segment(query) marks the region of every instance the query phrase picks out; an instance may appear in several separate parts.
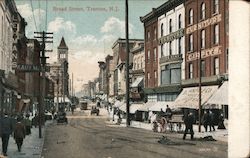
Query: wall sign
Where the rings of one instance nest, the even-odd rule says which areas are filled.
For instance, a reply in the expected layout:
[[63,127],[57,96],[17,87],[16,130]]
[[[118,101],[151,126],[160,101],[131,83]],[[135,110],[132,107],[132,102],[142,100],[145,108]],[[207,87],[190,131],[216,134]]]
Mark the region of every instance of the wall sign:
[[217,14],[219,15],[213,16],[213,17],[199,23],[191,26],[187,28],[186,29],[186,34],[188,34],[192,33],[197,30],[197,26],[198,26],[198,30],[205,28],[210,25],[212,25],[216,23],[221,21],[221,14]]
[[179,29],[178,31],[174,32],[160,38],[159,39],[159,44],[158,42],[159,45],[175,40],[173,39],[177,39],[183,36],[184,36],[184,29]]
[[[213,56],[221,54],[222,50],[221,46],[217,46],[209,49],[206,49],[201,51],[201,57],[202,59],[210,56]],[[186,56],[186,61],[188,61],[186,62],[195,60],[199,59],[199,52],[195,52],[193,53],[188,53]]]

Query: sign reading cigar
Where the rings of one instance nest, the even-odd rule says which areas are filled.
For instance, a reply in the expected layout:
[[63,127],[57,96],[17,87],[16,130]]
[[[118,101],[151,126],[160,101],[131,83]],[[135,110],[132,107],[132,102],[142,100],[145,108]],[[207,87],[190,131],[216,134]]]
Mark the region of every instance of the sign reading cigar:
[[198,30],[205,28],[210,25],[212,25],[216,23],[221,21],[221,14],[217,14],[219,15],[213,16],[213,17],[199,23],[191,26],[187,28],[186,29],[186,34],[189,34],[197,30],[197,26],[198,28]]
[[[206,49],[201,51],[201,58],[205,58],[210,56],[214,56],[220,54],[221,54],[222,50],[221,51],[221,46],[217,46],[209,49]],[[199,59],[199,52],[195,52],[193,53],[188,53],[186,56],[186,61],[188,61],[186,62],[195,60]]]
[[179,29],[178,31],[171,33],[168,35],[164,36],[159,39],[159,45],[172,41],[175,39],[177,39],[183,36],[184,36],[184,29]]

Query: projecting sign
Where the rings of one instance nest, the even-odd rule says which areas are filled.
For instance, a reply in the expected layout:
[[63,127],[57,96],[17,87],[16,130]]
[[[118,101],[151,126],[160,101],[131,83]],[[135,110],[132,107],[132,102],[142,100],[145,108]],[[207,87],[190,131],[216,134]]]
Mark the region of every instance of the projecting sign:
[[[36,65],[22,64],[17,64],[16,70],[22,71],[25,72],[41,72],[42,71],[42,67],[40,65]],[[51,71],[50,70],[50,69],[47,65],[45,68],[46,73],[47,72]]]

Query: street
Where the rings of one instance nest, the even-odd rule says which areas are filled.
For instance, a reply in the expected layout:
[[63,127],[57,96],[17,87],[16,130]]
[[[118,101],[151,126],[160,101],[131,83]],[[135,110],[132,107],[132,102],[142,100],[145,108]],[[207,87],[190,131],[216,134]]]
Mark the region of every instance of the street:
[[[191,142],[189,134],[186,140],[182,140],[182,134],[172,133],[163,134],[141,129],[124,127],[110,123],[105,115],[101,111],[100,116],[92,115],[91,117],[89,110],[85,111],[75,112],[73,116],[68,113],[68,125],[52,123],[47,127],[46,132],[42,155],[45,158],[119,158],[128,158],[126,157],[135,158],[164,158],[162,157],[175,158],[183,157],[190,158],[220,158],[227,157],[227,143],[216,141],[202,141],[197,139]],[[161,144],[157,142],[163,135],[169,140],[170,144]]]

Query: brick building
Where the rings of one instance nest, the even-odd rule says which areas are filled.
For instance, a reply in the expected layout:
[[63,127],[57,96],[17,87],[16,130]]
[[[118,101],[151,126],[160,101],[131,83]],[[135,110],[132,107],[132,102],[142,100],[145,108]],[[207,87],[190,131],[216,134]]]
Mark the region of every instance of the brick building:
[[205,84],[219,84],[222,77],[226,78],[228,71],[228,0],[185,0],[185,12],[186,16],[185,21],[186,30],[185,41],[185,52],[186,57],[185,61],[186,73],[186,80],[183,81],[183,86],[192,86],[197,85],[199,74],[199,53],[201,50],[201,72],[202,82]]

